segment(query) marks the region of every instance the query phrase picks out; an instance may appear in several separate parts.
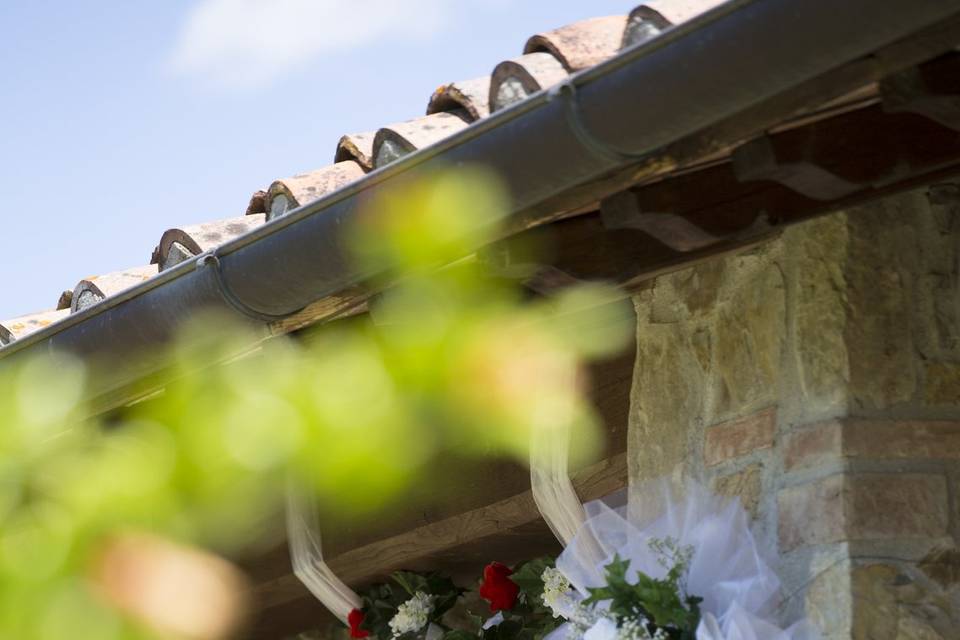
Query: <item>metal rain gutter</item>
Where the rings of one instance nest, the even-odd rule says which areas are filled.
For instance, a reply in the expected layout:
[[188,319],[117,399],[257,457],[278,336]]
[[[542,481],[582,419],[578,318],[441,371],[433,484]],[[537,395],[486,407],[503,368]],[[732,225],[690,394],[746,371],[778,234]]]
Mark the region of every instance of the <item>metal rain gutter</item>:
[[646,155],[826,72],[960,12],[960,0],[733,0],[577,75],[558,86],[493,115],[432,146],[412,154],[337,191],[217,248],[215,256],[204,254],[56,324],[0,349],[0,358],[41,350],[70,352],[81,357],[109,361],[112,365],[94,380],[93,396],[111,392],[154,372],[155,361],[130,356],[166,343],[182,319],[204,307],[236,313],[256,327],[289,315],[315,301],[360,283],[374,274],[358,272],[341,241],[341,232],[364,202],[390,186],[395,176],[417,180],[449,166],[482,164],[502,176],[511,200],[507,230],[514,231],[542,223],[534,207],[568,189],[639,161]]

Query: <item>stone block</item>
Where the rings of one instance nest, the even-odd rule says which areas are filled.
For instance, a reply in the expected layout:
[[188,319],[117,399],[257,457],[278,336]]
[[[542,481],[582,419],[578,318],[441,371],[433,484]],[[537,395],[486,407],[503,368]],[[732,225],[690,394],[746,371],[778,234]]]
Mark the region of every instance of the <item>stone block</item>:
[[841,541],[845,538],[844,479],[842,475],[834,475],[810,483],[781,490],[778,496],[778,524],[780,552],[784,553],[804,545],[822,544]]
[[799,391],[799,418],[808,418],[846,408],[849,365],[844,336],[847,312],[845,260],[849,240],[845,213],[836,213],[787,230],[784,234],[785,250],[792,294],[792,318]]
[[788,471],[813,467],[847,458],[880,460],[901,459],[923,460],[927,459],[960,460],[960,421],[880,420],[856,419],[827,421],[796,430],[786,436],[783,449],[784,469]]
[[849,640],[853,607],[850,580],[851,562],[845,556],[843,546],[815,553],[810,565],[809,572],[810,578],[805,587],[804,612],[811,624],[820,631],[823,640]]
[[960,407],[960,364],[941,362],[928,363],[925,369],[925,402],[931,406],[949,406]]
[[713,466],[729,460],[749,454],[756,450],[769,448],[773,446],[775,436],[776,408],[772,407],[746,417],[716,425],[707,429],[705,439],[704,459],[707,466]]
[[946,479],[943,475],[896,473],[886,474],[871,473],[846,476],[847,491],[846,500],[847,524],[846,539],[875,540],[879,539],[920,537],[925,538],[938,538],[946,535],[949,522],[949,508]]
[[714,326],[713,360],[715,369],[710,396],[712,406],[710,415],[715,419],[727,419],[775,402],[778,393],[783,345],[786,334],[786,306],[783,276],[766,254],[738,256],[733,259],[733,267],[728,267],[727,284],[730,294],[716,315]]
[[673,471],[687,462],[689,433],[702,419],[703,373],[689,347],[682,325],[643,325],[638,330],[637,357],[631,393],[630,426],[628,442],[628,452],[631,481],[650,479]]
[[783,448],[784,470],[789,471],[818,466],[828,462],[837,460],[842,454],[842,439],[843,427],[840,421],[826,421],[793,431],[786,436]]
[[856,640],[948,640],[956,637],[960,622],[960,591],[955,583],[944,585],[931,580],[915,567],[888,563],[869,563],[853,567],[850,579],[853,604],[853,620],[850,637]]
[[940,539],[947,534],[949,522],[949,507],[946,478],[938,474],[867,473],[852,475],[834,475],[812,482],[782,490],[778,496],[779,518],[779,537],[782,553],[804,545],[822,544],[855,540],[878,540],[902,538]]
[[740,503],[753,519],[757,519],[762,490],[762,464],[754,463],[739,472],[719,477],[714,480],[713,487],[715,493],[722,496],[739,499]]
[[960,421],[882,420],[852,419],[844,422],[843,433],[843,454],[848,457],[871,459],[944,459],[955,460],[960,459]]

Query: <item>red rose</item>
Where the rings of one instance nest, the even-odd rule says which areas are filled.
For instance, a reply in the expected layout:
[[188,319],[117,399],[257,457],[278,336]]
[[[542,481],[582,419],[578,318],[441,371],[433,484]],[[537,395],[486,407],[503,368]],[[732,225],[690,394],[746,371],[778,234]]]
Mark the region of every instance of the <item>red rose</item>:
[[519,586],[507,577],[514,572],[508,567],[498,562],[492,562],[484,568],[484,579],[479,590],[479,595],[484,599],[490,602],[490,609],[492,613],[502,610],[509,610],[513,608],[516,602],[519,591]]
[[352,609],[348,615],[348,621],[350,629],[350,633],[349,634],[351,638],[365,638],[370,636],[370,632],[360,627],[364,620],[364,615],[362,611],[358,609]]

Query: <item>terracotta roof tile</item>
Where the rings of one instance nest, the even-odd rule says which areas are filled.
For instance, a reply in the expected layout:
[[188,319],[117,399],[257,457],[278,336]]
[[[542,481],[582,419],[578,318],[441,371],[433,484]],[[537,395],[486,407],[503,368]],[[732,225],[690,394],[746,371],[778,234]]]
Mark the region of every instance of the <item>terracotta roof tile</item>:
[[430,99],[427,109],[427,114],[465,110],[471,122],[488,116],[490,112],[489,101],[491,76],[484,76],[479,78],[442,85],[435,90]]
[[378,168],[385,165],[418,149],[425,147],[467,127],[469,123],[468,118],[463,110],[433,114],[380,129],[376,135],[373,146],[374,166]]
[[577,71],[597,64],[616,54],[620,48],[627,17],[623,16],[609,16],[588,19],[532,36],[527,42],[524,48],[524,54],[540,52],[551,53],[569,71]]
[[631,11],[630,16],[640,13],[648,15],[658,14],[667,23],[663,26],[677,25],[726,2],[728,0],[650,0]]
[[552,54],[539,52],[524,55],[514,59],[502,62],[494,68],[491,78],[489,101],[492,113],[521,100],[538,91],[553,85],[567,77],[568,72]]
[[620,48],[637,42],[720,4],[721,0],[651,0],[632,10],[629,16],[613,16],[593,18],[534,35],[525,42],[524,55],[497,64],[491,75],[441,85],[430,97],[425,117],[387,126],[375,131],[343,135],[337,145],[334,164],[319,170],[276,181],[266,190],[257,190],[250,198],[246,216],[166,230],[154,252],[151,267],[144,267],[82,280],[74,290],[61,294],[58,306],[62,311],[83,309],[114,293],[143,281],[156,273],[246,232],[272,218],[323,196],[361,177],[366,172],[440,140],[509,105],[565,79],[569,73],[592,66],[616,54]]
[[357,162],[347,159],[317,170],[276,181],[269,188],[266,201],[267,219],[273,219],[283,215],[287,212],[330,193],[363,176],[365,172]]
[[8,320],[0,321],[0,346],[8,344],[54,323],[70,314],[68,309],[46,311],[19,317]]
[[266,204],[267,192],[264,190],[257,190],[251,197],[246,211],[246,215],[250,215],[266,213]]
[[74,313],[85,309],[116,293],[141,283],[158,273],[157,265],[148,265],[134,268],[81,280],[74,289],[70,312]]
[[376,131],[348,134],[341,137],[338,143],[335,155],[334,162],[338,163],[343,161],[352,160],[358,163],[365,171],[369,171],[374,168],[373,157],[373,148]]
[[193,257],[214,248],[263,224],[266,220],[266,215],[261,213],[226,219],[166,230],[161,237],[159,244],[154,250],[150,263],[158,266],[161,272]]
[[626,47],[646,41],[655,36],[661,31],[670,27],[684,22],[726,1],[727,0],[651,0],[631,10],[627,20],[627,24],[623,33],[622,47]]
[[62,292],[58,300],[56,308],[58,310],[69,309],[72,299],[73,294],[73,290],[69,289]]

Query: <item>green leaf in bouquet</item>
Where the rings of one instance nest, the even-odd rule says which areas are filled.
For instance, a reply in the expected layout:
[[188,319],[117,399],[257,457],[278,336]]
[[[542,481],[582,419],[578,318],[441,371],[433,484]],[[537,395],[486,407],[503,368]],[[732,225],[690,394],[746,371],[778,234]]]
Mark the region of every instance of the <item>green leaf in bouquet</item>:
[[680,638],[694,637],[688,633],[693,633],[699,623],[699,606],[700,598],[685,596],[680,582],[690,555],[675,545],[661,548],[679,552],[668,555],[674,563],[668,567],[667,578],[656,579],[637,571],[636,582],[631,584],[626,577],[630,562],[617,556],[605,567],[607,583],[604,587],[587,589],[591,595],[582,602],[586,606],[593,606],[609,600],[609,611],[620,620],[647,620],[656,626],[676,631]]
[[542,575],[545,569],[549,568],[554,566],[554,559],[547,557],[542,557],[527,561],[517,567],[509,578],[517,584],[521,591],[527,596],[527,600],[538,600],[543,592],[543,586]]
[[414,596],[417,591],[429,592],[428,581],[426,577],[416,573],[404,571],[397,571],[390,576],[410,597]]

